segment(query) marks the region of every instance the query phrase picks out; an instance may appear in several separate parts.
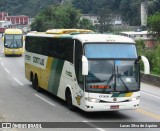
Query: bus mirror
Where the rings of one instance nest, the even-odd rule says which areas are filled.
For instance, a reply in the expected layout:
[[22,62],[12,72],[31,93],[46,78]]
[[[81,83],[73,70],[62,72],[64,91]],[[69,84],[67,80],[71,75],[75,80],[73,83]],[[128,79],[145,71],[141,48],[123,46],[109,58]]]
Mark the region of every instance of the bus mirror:
[[150,67],[148,59],[144,56],[141,56],[141,60],[143,61],[144,65],[144,74],[150,74]]
[[25,41],[25,36],[23,34],[23,41]]
[[2,40],[4,43],[4,37],[3,35]]
[[84,56],[82,56],[82,75],[88,75],[88,61],[86,57]]

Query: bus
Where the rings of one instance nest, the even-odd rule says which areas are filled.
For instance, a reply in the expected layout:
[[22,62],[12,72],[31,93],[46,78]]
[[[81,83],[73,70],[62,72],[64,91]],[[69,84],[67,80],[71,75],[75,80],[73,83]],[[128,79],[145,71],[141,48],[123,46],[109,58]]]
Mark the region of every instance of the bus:
[[135,41],[132,39],[127,37],[115,35],[101,34],[95,34],[91,31],[79,29],[75,30],[52,29],[48,31],[41,33],[36,32],[28,33],[25,40],[25,76],[28,80],[32,82],[33,87],[38,91],[42,89],[46,90],[49,92],[66,101],[69,109],[73,110],[77,107],[87,112],[104,111],[111,111],[129,109],[137,109],[139,105],[140,99],[140,60],[144,61],[144,73],[149,74],[150,70],[149,63],[146,57],[142,56],[138,56]]
[[12,55],[17,55],[22,56],[22,55],[24,51],[23,47],[23,43],[24,39],[23,32],[21,29],[14,28],[10,28],[5,30],[3,38],[2,37],[4,44],[4,52],[5,56]]

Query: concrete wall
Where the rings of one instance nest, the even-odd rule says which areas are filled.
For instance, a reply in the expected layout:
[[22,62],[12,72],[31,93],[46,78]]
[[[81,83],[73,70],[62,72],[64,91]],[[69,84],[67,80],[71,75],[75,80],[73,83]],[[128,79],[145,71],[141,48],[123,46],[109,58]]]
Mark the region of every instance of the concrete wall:
[[146,75],[142,73],[141,74],[141,81],[146,83],[160,87],[160,76],[152,75]]

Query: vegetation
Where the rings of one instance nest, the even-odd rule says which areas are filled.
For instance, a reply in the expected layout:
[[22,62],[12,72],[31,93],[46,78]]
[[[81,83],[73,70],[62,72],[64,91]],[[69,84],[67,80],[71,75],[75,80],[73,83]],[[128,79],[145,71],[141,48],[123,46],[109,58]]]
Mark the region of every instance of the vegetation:
[[[151,73],[156,75],[160,75],[160,44],[159,44],[153,49],[149,49],[145,48],[144,41],[140,40],[138,41],[136,41],[137,49],[138,49],[138,53],[140,56],[143,55],[147,57],[149,61],[151,69]],[[143,70],[143,65],[141,62],[141,70]]]
[[154,36],[160,40],[160,12],[158,12],[148,18],[148,28],[150,33],[154,35]]
[[[136,25],[136,26],[140,25],[140,3],[145,0],[68,0],[68,5],[67,3],[61,4],[62,0],[19,0],[0,0],[0,11],[5,11],[9,13],[9,15],[27,15],[31,17],[35,17],[35,22],[31,26],[32,30],[41,31],[45,31],[52,28],[83,28],[90,29],[94,30],[95,29],[102,33],[112,31],[111,18],[114,14],[122,15],[122,20],[131,25]],[[151,67],[152,73],[160,75],[160,44],[155,47],[154,49],[150,50],[146,48],[143,41],[137,41],[138,51],[140,55],[145,55],[149,60]],[[148,28],[150,32],[155,34],[160,41],[160,13],[154,13],[156,12],[160,12],[160,0],[148,0],[149,13],[148,24]],[[81,13],[86,14],[95,14],[99,16],[98,19],[100,24],[95,27],[92,24],[89,20],[85,18],[81,19]]]
[[36,14],[47,6],[50,5],[55,5],[60,4],[61,0],[0,0],[0,11],[4,12],[4,11],[9,13],[9,15],[28,15],[30,17],[35,17],[35,15],[38,15]]
[[[72,2],[73,6],[81,10],[81,13],[86,14],[99,14],[99,10],[102,9],[106,8],[110,10],[111,12],[111,14],[117,14],[122,15],[122,19],[131,25],[140,25],[140,3],[145,0],[65,0]],[[35,17],[38,13],[38,12],[42,10],[49,5],[60,5],[62,0],[0,0],[0,11],[5,11],[9,13],[9,15],[27,15],[30,17]],[[149,14],[149,15],[153,15],[156,12],[160,11],[160,0],[148,0]]]
[[99,25],[97,26],[97,30],[101,33],[108,33],[112,31],[112,23],[111,25],[112,18],[111,11],[110,10],[106,8],[103,8],[99,10],[98,17],[99,15],[98,19]]
[[56,28],[76,28],[78,27],[78,23],[80,19],[80,14],[79,10],[75,9],[71,4],[67,4],[64,6],[65,5],[53,6],[49,6],[42,11],[36,16],[35,21],[31,26],[32,30],[41,31],[46,31],[47,29]]
[[62,5],[52,6],[54,5],[49,6],[43,10],[36,16],[35,21],[36,22],[33,22],[31,26],[32,30],[41,31],[46,31],[47,29],[56,28],[81,28],[90,29],[94,29],[94,27],[91,21],[85,18],[81,19],[81,14],[79,10],[75,9],[72,5],[73,4],[67,3],[69,4]]
[[[122,20],[131,25],[133,26],[137,25],[136,26],[140,25],[140,6],[141,2],[146,1],[144,0],[72,0],[74,6],[82,11],[82,13],[87,14],[98,14],[98,11],[103,8],[107,8],[112,11],[110,12],[113,14],[118,14],[122,16]],[[160,0],[148,0],[148,2],[149,12],[148,10],[149,15],[153,15],[155,12],[160,11]]]

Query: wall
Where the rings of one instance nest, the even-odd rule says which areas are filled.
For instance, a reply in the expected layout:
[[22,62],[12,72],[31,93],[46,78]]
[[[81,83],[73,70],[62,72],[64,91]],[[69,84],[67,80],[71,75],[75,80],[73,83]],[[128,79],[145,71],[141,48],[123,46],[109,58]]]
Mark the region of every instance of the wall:
[[141,74],[141,81],[146,83],[160,87],[160,76],[152,75],[146,75],[142,73]]

